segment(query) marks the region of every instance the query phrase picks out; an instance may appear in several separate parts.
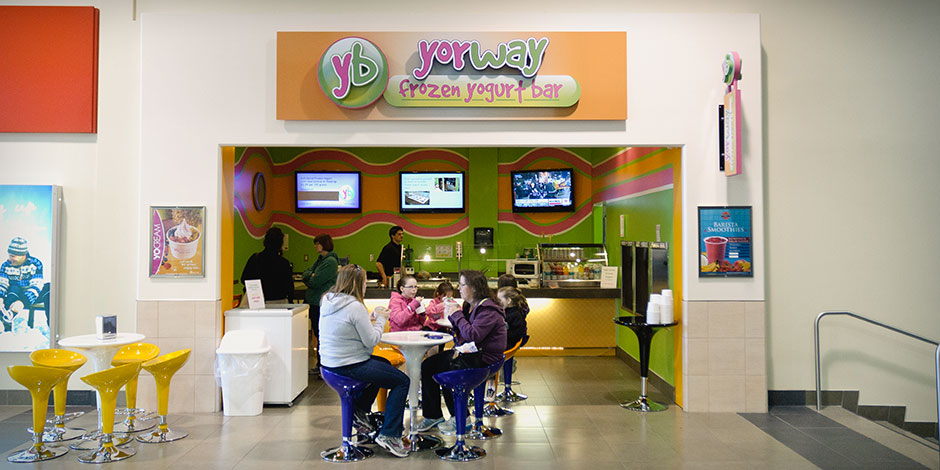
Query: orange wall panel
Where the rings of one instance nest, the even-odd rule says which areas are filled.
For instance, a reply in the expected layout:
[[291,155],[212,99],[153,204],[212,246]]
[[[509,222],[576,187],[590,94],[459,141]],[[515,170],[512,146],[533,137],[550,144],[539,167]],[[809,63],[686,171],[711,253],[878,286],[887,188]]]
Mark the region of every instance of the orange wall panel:
[[91,7],[9,6],[0,6],[0,132],[36,132],[93,133],[97,131],[97,87],[99,10]]

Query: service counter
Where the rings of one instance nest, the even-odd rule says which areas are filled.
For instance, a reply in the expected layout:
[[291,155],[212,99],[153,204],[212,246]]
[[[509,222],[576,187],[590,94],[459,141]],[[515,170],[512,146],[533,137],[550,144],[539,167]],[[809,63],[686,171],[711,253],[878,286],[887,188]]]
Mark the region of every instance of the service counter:
[[[614,355],[616,344],[616,326],[611,320],[619,315],[619,289],[579,288],[522,288],[531,310],[527,318],[529,341],[517,354],[524,356],[543,356]],[[366,304],[370,310],[377,305],[386,305],[391,294],[391,289],[368,288],[366,292]],[[417,295],[427,298],[433,298],[433,288],[421,287]]]

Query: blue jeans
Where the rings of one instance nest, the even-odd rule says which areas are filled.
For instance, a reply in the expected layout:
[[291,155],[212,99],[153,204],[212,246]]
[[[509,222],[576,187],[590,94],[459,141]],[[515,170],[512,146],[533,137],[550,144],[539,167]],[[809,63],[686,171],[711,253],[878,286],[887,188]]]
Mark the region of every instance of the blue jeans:
[[403,416],[405,404],[409,389],[410,381],[407,375],[393,366],[385,359],[373,355],[366,361],[355,364],[333,368],[325,367],[327,369],[340,375],[370,383],[362,392],[355,402],[355,408],[367,412],[371,410],[372,404],[375,400],[379,388],[385,388],[389,390],[384,415],[384,422],[379,434],[389,437],[397,438],[403,436]]

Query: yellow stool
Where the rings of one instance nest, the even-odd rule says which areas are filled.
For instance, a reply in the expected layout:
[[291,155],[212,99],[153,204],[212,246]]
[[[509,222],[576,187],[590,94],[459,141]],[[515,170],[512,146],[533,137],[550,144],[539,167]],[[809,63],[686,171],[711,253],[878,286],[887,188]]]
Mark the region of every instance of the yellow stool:
[[119,447],[113,441],[115,411],[118,392],[131,380],[138,375],[141,367],[139,363],[132,363],[108,369],[81,377],[81,380],[97,390],[101,403],[101,419],[103,436],[99,442],[99,448],[79,455],[78,460],[83,463],[104,463],[122,460],[130,457],[136,454],[136,449]]
[[[513,410],[499,406],[495,401],[490,402],[488,401],[484,407],[484,416],[491,417],[500,417],[514,414]],[[504,352],[505,356],[504,361],[509,361],[519,349],[522,343],[521,339],[510,349]],[[499,374],[499,370],[488,380],[487,387],[488,391],[492,390],[494,396],[497,382],[498,384]]]
[[182,349],[143,363],[142,367],[153,376],[155,380],[160,421],[157,430],[138,436],[137,440],[144,443],[159,443],[168,442],[184,438],[189,434],[185,431],[169,430],[167,422],[170,384],[172,377],[187,361],[191,353],[191,349]]
[[[387,359],[393,367],[399,367],[405,363],[405,357],[396,349],[376,346],[372,353],[373,355]],[[388,390],[384,388],[380,388],[377,395],[376,405],[379,412],[384,412],[387,400]]]
[[[145,431],[154,427],[157,423],[140,424],[140,421],[152,421],[154,417],[142,417],[147,411],[136,407],[136,403],[138,383],[138,376],[135,375],[125,386],[126,408],[116,411],[117,414],[127,415],[126,419],[115,427],[115,431],[128,433]],[[147,343],[134,343],[123,347],[117,352],[111,362],[111,366],[116,366],[135,363],[141,364],[155,358],[159,355],[159,348],[155,345]]]
[[49,395],[53,387],[67,378],[71,372],[67,370],[54,368],[31,366],[8,366],[7,370],[11,378],[25,387],[31,394],[33,410],[33,444],[27,449],[9,455],[7,461],[18,463],[28,463],[56,458],[68,452],[67,448],[55,445],[46,445],[43,441],[43,433],[47,412]]
[[76,352],[60,349],[40,349],[30,353],[29,358],[34,366],[54,368],[64,370],[68,372],[65,378],[53,388],[54,402],[54,419],[49,422],[54,425],[44,431],[43,442],[60,442],[75,439],[85,434],[85,430],[78,428],[66,428],[65,423],[85,413],[83,411],[65,414],[68,385],[68,381],[73,372],[86,363],[87,358]]

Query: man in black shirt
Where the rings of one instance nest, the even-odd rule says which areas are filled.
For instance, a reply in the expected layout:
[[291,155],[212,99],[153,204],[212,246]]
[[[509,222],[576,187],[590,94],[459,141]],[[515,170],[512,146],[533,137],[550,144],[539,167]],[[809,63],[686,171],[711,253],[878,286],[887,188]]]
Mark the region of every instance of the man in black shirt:
[[402,243],[404,231],[402,227],[396,225],[389,229],[390,242],[384,246],[376,261],[376,265],[380,278],[380,282],[382,286],[389,286],[395,269],[401,267]]
[[284,236],[283,232],[278,227],[272,227],[267,232],[264,239],[264,250],[251,256],[244,267],[241,277],[243,285],[246,280],[261,279],[262,289],[266,303],[279,303],[284,302],[293,303],[294,287],[292,276],[292,264],[282,256],[281,252]]

